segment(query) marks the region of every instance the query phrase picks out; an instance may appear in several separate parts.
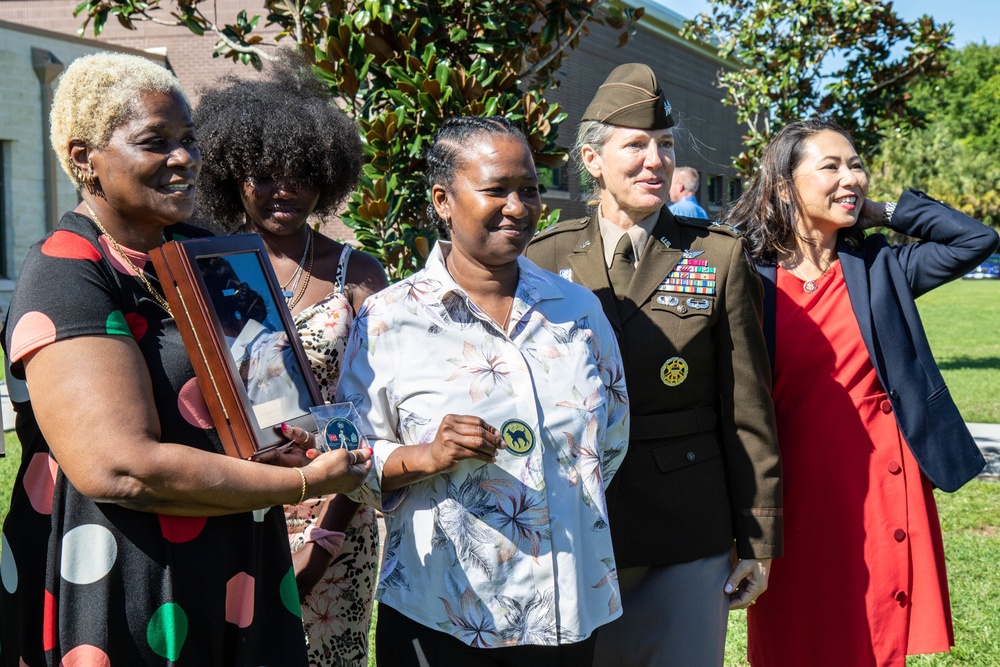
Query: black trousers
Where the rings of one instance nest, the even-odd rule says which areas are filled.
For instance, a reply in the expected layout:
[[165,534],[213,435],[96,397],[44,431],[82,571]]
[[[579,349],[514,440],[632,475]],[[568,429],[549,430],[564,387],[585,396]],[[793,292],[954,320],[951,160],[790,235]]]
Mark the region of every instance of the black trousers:
[[497,648],[478,648],[468,645],[444,632],[432,629],[414,621],[384,604],[379,604],[376,630],[376,658],[378,667],[588,667],[592,664],[597,633],[579,643],[551,646],[528,645]]

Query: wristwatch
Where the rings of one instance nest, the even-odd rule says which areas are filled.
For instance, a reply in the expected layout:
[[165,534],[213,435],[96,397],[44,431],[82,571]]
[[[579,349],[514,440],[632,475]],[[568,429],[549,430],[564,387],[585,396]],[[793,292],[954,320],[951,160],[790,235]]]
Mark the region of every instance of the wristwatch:
[[882,220],[883,224],[887,226],[891,221],[893,215],[897,205],[897,202],[885,202],[885,206]]

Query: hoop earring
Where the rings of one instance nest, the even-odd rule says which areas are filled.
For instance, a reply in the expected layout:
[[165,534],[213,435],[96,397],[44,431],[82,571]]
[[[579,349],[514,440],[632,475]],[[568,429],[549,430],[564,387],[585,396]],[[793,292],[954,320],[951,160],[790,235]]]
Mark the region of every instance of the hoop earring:
[[88,186],[93,186],[96,182],[97,179],[93,169],[92,161],[88,160],[88,168],[85,172],[81,167],[74,165],[73,170],[74,175],[81,184]]

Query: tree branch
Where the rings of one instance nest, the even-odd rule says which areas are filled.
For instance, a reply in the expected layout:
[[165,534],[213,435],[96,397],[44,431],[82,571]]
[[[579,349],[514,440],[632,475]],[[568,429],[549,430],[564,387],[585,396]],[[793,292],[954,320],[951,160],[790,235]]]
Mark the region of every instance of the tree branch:
[[558,48],[554,49],[550,54],[537,63],[529,70],[521,75],[521,77],[532,77],[538,74],[542,70],[566,49],[566,48],[582,30],[589,19],[589,15],[584,15],[569,37],[564,41],[560,41]]
[[241,45],[225,35],[214,23],[210,23],[208,28],[223,42],[232,50],[238,53],[245,53],[257,56],[264,60],[271,62],[276,62],[278,58],[253,46]]
[[876,92],[884,88],[911,76],[921,68],[934,54],[928,53],[918,60],[913,66],[906,70],[902,71],[896,76],[871,87],[870,92]]

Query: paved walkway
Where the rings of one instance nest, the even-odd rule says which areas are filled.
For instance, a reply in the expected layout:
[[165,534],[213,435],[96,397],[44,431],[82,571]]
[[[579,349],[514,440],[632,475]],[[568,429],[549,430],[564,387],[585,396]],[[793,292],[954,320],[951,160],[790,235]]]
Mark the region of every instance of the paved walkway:
[[985,477],[993,479],[1000,479],[1000,424],[986,424],[968,423],[967,425],[971,433],[976,440],[987,461],[986,467],[979,477]]
[[[987,464],[981,476],[1000,480],[1000,424],[985,424],[969,423],[968,427],[979,445],[987,460]],[[0,382],[0,403],[2,403],[2,424],[5,431],[13,430],[14,425],[14,416],[10,403],[5,382]]]

